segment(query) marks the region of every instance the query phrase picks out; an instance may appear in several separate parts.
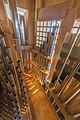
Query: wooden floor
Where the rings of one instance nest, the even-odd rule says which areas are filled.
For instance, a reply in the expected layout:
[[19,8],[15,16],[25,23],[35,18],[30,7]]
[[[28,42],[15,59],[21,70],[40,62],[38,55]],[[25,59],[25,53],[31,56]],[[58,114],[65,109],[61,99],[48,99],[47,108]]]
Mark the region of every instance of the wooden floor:
[[33,119],[31,120],[58,120],[58,117],[57,117],[55,112],[50,103],[44,91],[42,86],[41,86],[39,82],[32,71],[29,71],[27,75],[24,75],[24,76],[26,83],[26,87],[27,91],[28,101],[30,106],[32,117]]

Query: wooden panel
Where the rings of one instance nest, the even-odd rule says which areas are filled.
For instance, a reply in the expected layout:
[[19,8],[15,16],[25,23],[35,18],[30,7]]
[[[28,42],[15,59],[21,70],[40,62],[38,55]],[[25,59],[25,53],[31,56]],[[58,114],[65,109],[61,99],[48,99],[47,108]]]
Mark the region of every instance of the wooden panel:
[[70,9],[74,6],[75,0],[69,0],[69,4],[68,9]]
[[55,5],[60,4],[66,1],[67,0],[44,0],[44,5],[45,7]]
[[33,9],[34,7],[34,0],[17,0],[17,5],[22,8],[29,9]]
[[44,0],[36,0],[36,9],[44,7]]
[[38,12],[38,19],[41,20],[51,20],[56,19],[57,20],[63,18],[66,14],[67,10],[68,2],[64,2],[66,3],[55,7],[53,6],[45,8],[39,9]]
[[78,10],[78,16],[77,16],[80,20],[80,7]]

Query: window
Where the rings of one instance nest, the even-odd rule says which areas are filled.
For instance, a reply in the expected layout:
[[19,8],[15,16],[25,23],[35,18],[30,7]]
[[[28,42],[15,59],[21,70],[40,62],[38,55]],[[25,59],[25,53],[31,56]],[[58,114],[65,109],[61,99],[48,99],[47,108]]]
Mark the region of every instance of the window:
[[76,19],[73,25],[73,27],[71,31],[71,33],[77,33],[78,29],[80,25],[80,19]]
[[[73,25],[73,27],[71,31],[71,33],[75,33],[73,34],[77,33],[78,30],[80,25],[80,19],[76,19]],[[80,49],[80,29],[79,32],[78,39],[75,45],[79,47]]]
[[58,36],[58,35],[61,23],[61,21],[37,21],[37,27],[36,40],[36,46],[39,47],[43,44],[43,41],[47,41],[47,36],[49,32],[54,32],[55,38],[56,41]]

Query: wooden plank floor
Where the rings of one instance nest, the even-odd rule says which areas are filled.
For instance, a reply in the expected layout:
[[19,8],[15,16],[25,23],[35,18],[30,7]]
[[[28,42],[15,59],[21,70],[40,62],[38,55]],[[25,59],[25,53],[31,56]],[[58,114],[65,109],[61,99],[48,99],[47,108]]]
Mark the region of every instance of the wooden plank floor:
[[33,119],[31,120],[58,120],[58,117],[57,117],[55,112],[50,103],[42,87],[32,71],[29,71],[27,75],[24,75],[24,77],[26,84],[26,88],[27,92],[28,100],[30,106],[32,117]]

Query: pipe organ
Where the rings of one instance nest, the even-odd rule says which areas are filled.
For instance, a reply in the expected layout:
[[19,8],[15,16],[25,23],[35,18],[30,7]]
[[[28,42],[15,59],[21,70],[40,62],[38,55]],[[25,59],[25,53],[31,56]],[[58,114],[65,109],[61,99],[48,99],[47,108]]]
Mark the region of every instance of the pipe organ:
[[[0,0],[0,58],[0,120],[80,120],[80,11],[80,0],[42,0],[44,1],[38,0]],[[6,10],[4,9],[6,5]]]
[[0,105],[1,105],[0,114],[0,118],[2,118],[4,120],[8,119],[13,120],[14,118],[17,119],[27,119],[29,110],[28,106],[26,93],[25,84],[23,80],[24,78],[22,72],[22,66],[20,60],[16,61],[16,65],[15,66],[14,62],[11,49],[10,48],[8,43],[8,39],[6,35],[2,34],[4,35],[0,35],[0,103],[3,103],[1,104]]

